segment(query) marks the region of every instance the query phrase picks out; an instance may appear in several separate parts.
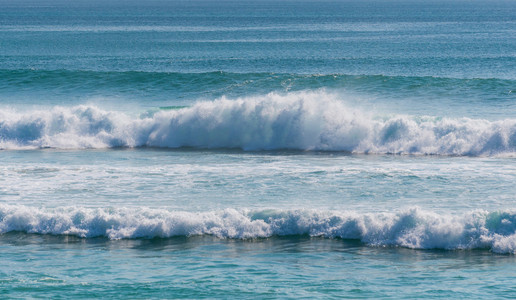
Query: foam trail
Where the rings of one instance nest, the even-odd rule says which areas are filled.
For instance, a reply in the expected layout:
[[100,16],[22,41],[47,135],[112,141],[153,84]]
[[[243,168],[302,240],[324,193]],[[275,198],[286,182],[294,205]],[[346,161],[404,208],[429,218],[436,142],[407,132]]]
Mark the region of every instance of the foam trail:
[[73,235],[86,238],[103,236],[111,239],[144,238],[202,235],[211,235],[223,238],[232,238],[243,239],[290,235],[305,235],[359,240],[373,246],[396,246],[417,249],[487,249],[499,253],[516,253],[516,211],[487,212],[482,210],[470,212],[457,216],[438,214],[413,208],[393,213],[371,213],[363,214],[352,212],[305,210],[268,210],[254,211],[227,209],[219,211],[201,212],[187,212],[145,208],[94,208],[71,207],[55,209],[37,208],[22,206],[0,205],[0,233],[19,231],[29,233],[63,235]]
[[95,148],[151,146],[155,147],[236,148],[246,150],[274,150],[281,149],[335,151],[358,153],[432,154],[445,155],[487,155],[512,154],[516,152],[516,119],[493,121],[466,118],[452,119],[434,117],[398,116],[382,116],[353,109],[347,106],[336,96],[320,92],[296,92],[284,95],[273,94],[230,100],[223,98],[210,102],[199,102],[188,108],[160,112],[138,118],[114,111],[105,111],[93,106],[55,107],[48,111],[35,111],[22,113],[6,110],[0,111],[0,149],[38,148]]

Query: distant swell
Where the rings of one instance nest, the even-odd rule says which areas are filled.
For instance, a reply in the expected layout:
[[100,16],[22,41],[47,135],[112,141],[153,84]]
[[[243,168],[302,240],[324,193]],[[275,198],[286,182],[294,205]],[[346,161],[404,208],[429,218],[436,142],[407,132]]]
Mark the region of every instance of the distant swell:
[[147,72],[129,71],[125,72],[107,71],[53,70],[42,70],[22,69],[18,70],[0,69],[0,89],[5,93],[38,93],[50,91],[55,94],[64,94],[78,92],[82,95],[127,95],[136,94],[153,95],[156,91],[168,93],[203,96],[207,94],[220,96],[225,94],[237,95],[260,94],[276,91],[289,91],[314,90],[322,88],[341,89],[369,94],[409,97],[428,95],[428,91],[435,91],[441,95],[463,99],[474,98],[480,95],[482,99],[514,99],[515,80],[495,78],[450,78],[426,76],[396,76],[374,75],[332,74],[253,73],[210,72],[200,73]]
[[254,151],[288,149],[296,150],[343,151],[354,153],[428,154],[433,155],[487,155],[512,154],[516,152],[516,119],[493,121],[466,118],[452,119],[447,118],[407,116],[402,115],[390,116],[356,110],[346,105],[335,96],[324,92],[294,92],[284,95],[274,94],[230,100],[223,98],[210,102],[199,102],[191,107],[145,114],[140,117],[133,117],[120,112],[103,110],[93,106],[60,107],[23,113],[4,109],[0,111],[0,149],[64,148],[68,149],[124,147],[162,147],[175,148],[188,147],[208,149],[215,148],[232,148]]
[[211,235],[222,238],[231,238],[244,239],[291,235],[306,235],[333,238],[354,239],[373,246],[396,246],[417,249],[487,249],[499,253],[516,253],[516,213],[511,211],[492,212],[482,211],[475,211],[456,216],[438,214],[414,208],[394,213],[376,213],[362,214],[351,212],[296,210],[277,211],[275,210],[245,211],[230,209],[208,212],[192,212],[170,211],[162,209],[137,208],[99,209],[73,207],[54,209],[40,209],[23,206],[0,205],[0,233],[4,233],[16,231],[29,233],[63,235],[73,235],[81,237],[106,237],[111,239],[169,237],[178,236]]

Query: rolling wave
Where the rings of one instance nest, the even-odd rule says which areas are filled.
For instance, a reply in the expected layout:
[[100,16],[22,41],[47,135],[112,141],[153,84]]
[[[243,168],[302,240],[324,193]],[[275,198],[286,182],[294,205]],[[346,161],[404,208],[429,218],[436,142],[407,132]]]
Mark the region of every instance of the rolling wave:
[[319,74],[253,73],[210,72],[200,73],[146,72],[129,71],[125,72],[107,71],[53,70],[18,70],[0,69],[0,90],[7,92],[53,91],[55,93],[70,93],[79,92],[83,94],[100,93],[157,93],[175,93],[183,95],[192,93],[200,97],[205,93],[215,96],[230,95],[242,96],[252,94],[262,94],[274,91],[291,91],[312,90],[324,88],[335,89],[342,89],[370,94],[391,95],[395,97],[414,97],[420,94],[424,97],[428,97],[428,91],[433,91],[441,97],[464,98],[480,98],[490,100],[505,100],[516,97],[516,81],[496,78],[449,78],[425,76],[410,76],[360,75],[344,74]]
[[448,118],[405,116],[401,115],[383,116],[350,108],[335,96],[322,92],[298,92],[282,95],[273,93],[263,96],[242,98],[231,100],[224,98],[209,102],[199,102],[190,107],[164,110],[135,117],[116,111],[105,111],[94,106],[54,107],[49,110],[39,110],[22,113],[5,109],[0,111],[0,149],[27,149],[48,148],[71,149],[125,147],[154,147],[175,148],[190,147],[203,149],[230,148],[251,151],[287,149],[305,151],[341,151],[355,153],[444,155],[462,155],[483,156],[512,154],[516,152],[516,119],[493,121],[466,118],[452,119]]
[[516,253],[516,213],[511,211],[488,212],[479,210],[456,216],[438,214],[414,208],[392,213],[365,213],[306,210],[262,210],[254,211],[230,209],[206,212],[189,212],[144,208],[97,208],[71,207],[52,209],[7,205],[0,205],[0,234],[16,231],[30,233],[60,235],[72,235],[86,238],[95,237],[106,237],[112,239],[145,238],[204,235],[211,235],[222,238],[248,239],[292,235],[305,235],[358,240],[372,246],[396,246],[417,249],[487,249],[499,253]]

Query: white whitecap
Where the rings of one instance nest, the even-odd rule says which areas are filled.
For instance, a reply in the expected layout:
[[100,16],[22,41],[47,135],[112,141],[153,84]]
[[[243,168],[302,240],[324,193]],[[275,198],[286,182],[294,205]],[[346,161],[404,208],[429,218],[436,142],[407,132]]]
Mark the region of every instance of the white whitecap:
[[392,246],[416,249],[445,249],[449,250],[464,249],[487,249],[499,253],[516,253],[516,211],[503,211],[489,212],[481,210],[473,211],[458,215],[445,215],[413,208],[391,213],[360,213],[349,211],[289,210],[239,210],[231,209],[202,212],[174,211],[141,207],[135,208],[88,208],[82,207],[42,208],[1,204],[0,209],[0,234],[16,231],[29,233],[63,235],[73,235],[85,238],[94,237],[106,237],[112,239],[145,238],[203,235],[210,235],[222,238],[248,239],[290,235],[306,235],[330,238],[355,239],[372,246]]
[[458,119],[399,115],[393,116],[384,116],[376,112],[366,112],[348,106],[335,95],[319,91],[315,92],[295,92],[283,95],[272,93],[267,95],[234,99],[221,98],[213,101],[199,102],[190,107],[176,110],[162,111],[136,118],[121,112],[103,110],[94,106],[58,107],[43,111],[16,112],[11,110],[0,110],[0,149],[47,148],[80,149],[85,148],[137,147],[146,146],[176,148],[184,147],[205,148],[234,148],[253,151],[288,149],[296,150],[343,151],[354,153],[453,155],[495,155],[510,156],[516,153],[516,119],[493,121],[465,118]]

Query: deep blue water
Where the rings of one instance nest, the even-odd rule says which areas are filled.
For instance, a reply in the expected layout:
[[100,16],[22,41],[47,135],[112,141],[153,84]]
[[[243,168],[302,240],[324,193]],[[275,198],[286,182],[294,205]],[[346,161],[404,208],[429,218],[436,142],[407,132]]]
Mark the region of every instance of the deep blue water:
[[437,297],[470,298],[513,297],[516,242],[516,103],[516,4],[512,1],[161,1],[0,1],[0,256],[0,295],[11,298],[426,298]]

